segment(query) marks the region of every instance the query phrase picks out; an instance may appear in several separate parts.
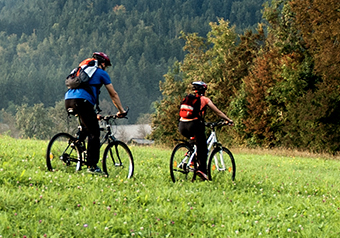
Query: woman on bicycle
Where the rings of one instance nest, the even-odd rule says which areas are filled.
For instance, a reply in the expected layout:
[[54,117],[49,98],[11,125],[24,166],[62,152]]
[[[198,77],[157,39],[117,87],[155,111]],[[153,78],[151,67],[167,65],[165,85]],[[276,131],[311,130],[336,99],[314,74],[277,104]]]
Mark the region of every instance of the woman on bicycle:
[[194,140],[197,147],[197,158],[199,165],[198,169],[196,172],[198,176],[202,178],[202,180],[208,180],[207,171],[207,163],[206,165],[208,149],[207,148],[205,130],[204,120],[204,116],[207,106],[211,109],[220,117],[233,126],[233,121],[229,118],[221,111],[216,107],[210,99],[205,96],[205,93],[207,89],[207,84],[201,81],[197,81],[192,83],[192,89],[196,97],[200,97],[200,109],[199,116],[194,118],[189,119],[187,118],[181,117],[179,121],[179,132],[184,136],[188,138],[194,137]]

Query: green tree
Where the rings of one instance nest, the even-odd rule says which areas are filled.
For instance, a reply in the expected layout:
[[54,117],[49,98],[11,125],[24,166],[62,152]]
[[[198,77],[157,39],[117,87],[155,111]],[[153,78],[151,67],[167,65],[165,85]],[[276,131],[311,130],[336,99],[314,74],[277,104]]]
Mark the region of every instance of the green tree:
[[78,124],[77,118],[75,116],[69,115],[67,113],[65,107],[65,102],[66,101],[62,100],[60,101],[55,103],[55,106],[47,109],[47,116],[51,122],[53,126],[50,128],[51,132],[51,136],[57,133],[64,132],[70,133],[72,135],[74,134],[77,128]]
[[[152,136],[164,143],[171,144],[179,135],[177,129],[178,117],[178,111],[181,100],[185,94],[190,92],[190,84],[194,81],[212,82],[209,85],[208,94],[216,103],[219,106],[226,110],[225,102],[230,102],[231,90],[222,91],[218,89],[218,84],[228,84],[228,78],[226,78],[224,67],[226,57],[234,47],[234,43],[237,37],[233,28],[229,28],[229,22],[220,19],[218,24],[211,23],[212,31],[204,38],[199,36],[195,33],[187,34],[182,33],[182,37],[186,43],[183,49],[188,52],[182,64],[176,62],[172,70],[165,77],[165,82],[160,84],[160,88],[163,94],[163,98],[160,102],[156,104],[156,112],[153,121],[154,132]],[[211,114],[208,118],[208,121],[212,119],[214,115]]]
[[53,121],[49,118],[45,108],[44,108],[43,104],[36,104],[32,107],[27,107],[29,105],[25,104],[17,108],[16,119],[16,123],[17,127],[20,131],[22,136],[25,138],[48,139],[52,136]]
[[178,115],[180,102],[185,91],[186,86],[182,79],[182,73],[180,70],[180,66],[179,62],[175,62],[173,66],[165,76],[165,81],[160,83],[160,88],[162,92],[163,96],[161,100],[155,103],[155,108],[156,112],[151,116],[152,120],[152,126],[153,130],[150,138],[157,140],[157,143],[172,145],[175,143],[175,139],[181,138],[181,137],[177,129],[179,116]]

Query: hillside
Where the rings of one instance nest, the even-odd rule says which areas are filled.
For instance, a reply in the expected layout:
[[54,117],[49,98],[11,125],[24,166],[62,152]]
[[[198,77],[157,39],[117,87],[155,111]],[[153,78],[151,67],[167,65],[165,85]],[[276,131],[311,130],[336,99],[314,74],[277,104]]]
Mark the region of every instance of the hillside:
[[[184,42],[179,37],[181,31],[188,32],[196,32],[203,37],[210,31],[209,22],[216,22],[219,17],[230,21],[241,32],[247,28],[253,28],[261,19],[262,0],[253,1],[249,0],[239,1],[201,0],[166,0],[162,1],[150,0],[121,0],[113,1],[99,0],[91,1],[69,0],[16,0],[0,0],[0,62],[2,69],[0,80],[0,108],[14,115],[15,107],[26,103],[30,106],[41,103],[46,107],[54,107],[57,102],[61,101],[66,90],[64,80],[69,71],[73,68],[83,59],[90,56],[93,51],[103,51],[109,55],[114,66],[108,70],[115,88],[118,92],[124,105],[131,108],[130,123],[134,123],[141,114],[154,112],[153,102],[160,98],[159,83],[175,60],[183,60],[185,53],[182,49]],[[109,100],[107,93],[103,90],[101,98]]]

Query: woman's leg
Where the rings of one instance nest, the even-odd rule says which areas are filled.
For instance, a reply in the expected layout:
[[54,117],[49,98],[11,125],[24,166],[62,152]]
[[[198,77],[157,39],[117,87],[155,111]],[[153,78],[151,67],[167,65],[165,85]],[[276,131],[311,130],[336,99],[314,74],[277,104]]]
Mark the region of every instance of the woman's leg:
[[207,159],[207,152],[208,152],[207,148],[205,131],[205,127],[204,123],[203,123],[198,120],[193,120],[195,121],[185,122],[180,122],[179,125],[179,130],[182,135],[188,138],[193,137],[195,137],[195,143],[197,147],[197,159],[199,163],[199,168],[197,169],[206,174],[207,172],[207,163],[206,165]]

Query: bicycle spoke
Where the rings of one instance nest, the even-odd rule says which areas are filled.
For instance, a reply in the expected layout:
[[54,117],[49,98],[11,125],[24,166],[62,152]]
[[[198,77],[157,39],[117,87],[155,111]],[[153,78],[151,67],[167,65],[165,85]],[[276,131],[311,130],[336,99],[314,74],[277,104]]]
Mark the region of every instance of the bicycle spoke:
[[114,163],[116,167],[117,166],[124,166],[120,157],[120,154],[118,149],[118,145],[115,146],[115,147],[117,158],[119,162],[120,163]]
[[[189,160],[190,153],[187,153],[191,150],[190,149],[186,144],[182,143],[176,146],[173,151],[171,156],[170,163],[170,172],[171,178],[173,182],[183,181],[188,179],[189,173],[194,171],[194,169],[190,167],[192,166],[187,166],[187,164]],[[191,174],[193,178],[193,173],[191,173]]]
[[76,165],[81,157],[80,153],[78,153],[78,148],[74,144],[74,137],[66,133],[59,133],[52,138],[48,145],[46,156],[46,161],[48,170],[52,171],[56,171],[75,172],[77,168]]
[[133,176],[134,168],[134,164],[132,155],[130,150],[127,145],[122,142],[118,141],[115,142],[110,144],[106,147],[106,148],[104,152],[103,161],[103,170],[106,175],[112,177],[120,179],[130,178]]
[[232,154],[228,149],[223,147],[224,148],[216,148],[212,153],[209,158],[208,165],[208,176],[210,180],[217,181],[221,181],[234,180],[236,175],[236,167],[234,159]]
[[109,158],[112,162],[112,164],[115,164],[115,158],[114,160],[115,157],[112,151],[112,146],[109,150],[110,155]]

